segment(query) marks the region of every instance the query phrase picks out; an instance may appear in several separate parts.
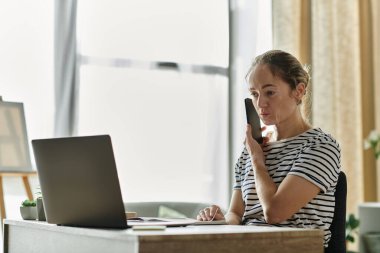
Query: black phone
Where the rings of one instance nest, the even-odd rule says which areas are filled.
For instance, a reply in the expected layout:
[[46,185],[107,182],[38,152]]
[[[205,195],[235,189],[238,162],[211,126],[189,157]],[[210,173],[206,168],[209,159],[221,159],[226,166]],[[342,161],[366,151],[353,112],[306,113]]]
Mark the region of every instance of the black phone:
[[260,119],[258,114],[253,104],[252,99],[246,97],[245,102],[246,113],[247,119],[247,123],[251,125],[252,131],[252,136],[257,142],[261,144],[263,141],[263,139],[261,129]]

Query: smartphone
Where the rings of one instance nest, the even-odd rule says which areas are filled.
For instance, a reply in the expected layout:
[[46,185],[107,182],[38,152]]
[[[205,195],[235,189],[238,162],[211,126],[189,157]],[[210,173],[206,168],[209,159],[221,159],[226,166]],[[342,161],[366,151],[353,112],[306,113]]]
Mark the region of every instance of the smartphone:
[[258,115],[256,110],[253,105],[252,99],[246,97],[245,102],[246,113],[247,119],[247,123],[251,125],[252,131],[252,136],[257,142],[261,144],[263,141],[263,139],[261,129],[260,120],[259,115]]

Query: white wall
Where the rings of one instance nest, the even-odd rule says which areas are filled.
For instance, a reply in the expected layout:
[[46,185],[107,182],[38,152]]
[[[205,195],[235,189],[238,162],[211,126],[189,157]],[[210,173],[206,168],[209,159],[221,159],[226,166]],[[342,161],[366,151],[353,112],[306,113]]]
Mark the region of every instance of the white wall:
[[[53,115],[54,111],[53,100],[53,1],[45,1],[41,0],[31,1],[25,0],[7,1],[3,0],[0,5],[0,95],[6,101],[15,101],[24,103],[29,139],[39,138],[52,136],[53,128]],[[3,181],[7,216],[11,218],[20,218],[19,207],[22,201],[27,198],[25,190],[21,178],[14,178],[6,177]],[[32,192],[37,192],[38,181],[36,177],[30,179]]]

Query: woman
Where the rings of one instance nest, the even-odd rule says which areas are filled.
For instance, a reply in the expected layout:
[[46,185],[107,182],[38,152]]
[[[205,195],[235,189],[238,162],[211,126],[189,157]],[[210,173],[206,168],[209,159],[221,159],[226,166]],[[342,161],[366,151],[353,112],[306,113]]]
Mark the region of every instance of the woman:
[[335,202],[334,193],[340,169],[340,148],[335,139],[318,128],[313,128],[303,117],[301,111],[302,101],[305,97],[309,80],[309,75],[296,58],[290,54],[279,50],[273,50],[256,57],[248,73],[249,88],[253,103],[263,123],[267,126],[273,125],[275,130],[274,141],[265,136],[263,145],[258,144],[251,136],[251,127],[247,124],[245,147],[235,167],[235,183],[229,210],[225,216],[219,206],[214,205],[199,212],[197,220],[225,219],[228,224],[265,225],[272,224],[278,226],[282,226],[323,229],[325,233],[325,248],[331,236],[329,229],[333,217]]

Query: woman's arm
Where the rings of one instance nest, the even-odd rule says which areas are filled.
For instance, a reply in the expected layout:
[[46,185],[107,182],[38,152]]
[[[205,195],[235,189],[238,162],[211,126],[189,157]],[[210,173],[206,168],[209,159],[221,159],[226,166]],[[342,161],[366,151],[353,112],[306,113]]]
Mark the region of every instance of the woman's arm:
[[242,218],[244,214],[245,209],[245,205],[242,197],[242,193],[241,190],[234,190],[232,194],[232,196],[229,210],[225,216],[226,222],[231,225],[240,225],[242,222]]
[[292,175],[288,175],[281,184],[277,187],[271,179],[265,166],[256,166],[256,169],[254,169],[257,193],[263,208],[264,216],[267,223],[274,224],[284,221],[289,218],[300,209],[305,206],[319,193],[320,189],[312,183],[300,177]]
[[265,158],[261,147],[251,136],[250,127],[248,127],[246,138],[246,143],[247,149],[251,157],[255,179],[257,195],[263,208],[264,216],[267,223],[274,224],[284,221],[290,217],[309,202],[320,192],[320,188],[314,184],[298,176],[288,175],[281,184],[277,187],[270,176],[265,165]]

